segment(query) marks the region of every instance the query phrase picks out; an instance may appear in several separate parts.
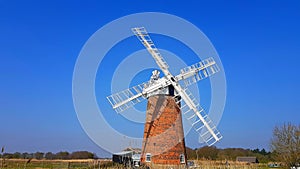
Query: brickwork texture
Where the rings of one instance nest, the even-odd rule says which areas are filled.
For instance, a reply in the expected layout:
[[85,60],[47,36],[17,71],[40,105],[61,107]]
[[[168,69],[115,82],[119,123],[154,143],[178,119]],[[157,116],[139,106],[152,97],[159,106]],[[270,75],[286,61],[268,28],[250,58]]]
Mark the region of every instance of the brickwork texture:
[[[182,117],[180,109],[180,105],[177,105],[173,96],[163,95],[156,95],[148,98],[148,101],[146,115],[146,119],[144,129],[144,134],[142,148],[141,162],[149,166],[158,165],[166,165],[181,166],[186,165],[186,152],[182,121]],[[151,154],[151,158],[150,162],[146,160],[146,155],[150,153]],[[180,160],[180,156],[183,156],[183,160],[184,161]]]

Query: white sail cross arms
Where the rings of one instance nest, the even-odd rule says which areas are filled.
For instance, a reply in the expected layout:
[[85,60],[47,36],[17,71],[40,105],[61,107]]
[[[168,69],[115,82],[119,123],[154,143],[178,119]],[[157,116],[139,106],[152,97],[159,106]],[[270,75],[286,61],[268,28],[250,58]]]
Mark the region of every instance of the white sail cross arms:
[[[171,81],[166,78],[168,77],[162,77],[164,78],[159,78],[155,85],[150,85],[149,86],[150,82],[147,82],[133,87],[117,93],[109,96],[107,98],[111,104],[114,109],[119,113],[131,107],[147,98],[147,94],[154,92],[159,89],[162,89],[166,87],[171,84]],[[185,87],[186,86],[190,85],[198,81],[208,77],[216,73],[220,70],[217,65],[213,58],[209,58],[200,62],[182,69],[181,68],[181,73],[179,75],[175,76],[176,81],[179,81],[184,80]]]
[[177,81],[184,80],[185,87],[186,86],[188,86],[201,80],[213,75],[214,74],[220,71],[220,70],[216,63],[212,57],[209,58],[204,60],[200,62],[187,67],[180,70],[180,74],[175,77],[175,78]]
[[144,84],[139,84],[141,85],[138,85],[120,92],[114,94],[107,97],[108,100],[112,106],[115,111],[119,113],[127,109],[140,102],[144,100],[145,98],[143,95]]
[[188,89],[187,87],[184,91],[185,95],[187,95],[189,99],[187,100],[183,98],[183,103],[181,103],[181,111],[182,113],[195,130],[200,136],[206,144],[210,146],[214,144],[219,141],[222,137],[221,133],[217,130],[217,128],[201,106],[197,100]]
[[160,94],[160,92],[164,92],[168,86],[173,86],[176,92],[174,97],[180,98],[184,103],[180,108],[183,114],[188,120],[204,141],[210,146],[219,141],[223,137],[198,102],[193,96],[191,92],[186,88],[181,87],[179,81],[183,80],[186,87],[198,81],[206,78],[220,71],[220,69],[213,58],[209,58],[188,67],[181,69],[180,74],[174,77],[168,70],[169,66],[168,65],[154,44],[144,27],[139,27],[137,28],[131,28],[134,33],[150,53],[165,76],[159,79],[159,73],[155,72],[153,74],[154,79],[151,76],[151,80],[147,82],[133,87],[107,97],[112,106],[118,113],[127,109],[131,107],[145,99],[153,95]]
[[165,60],[164,60],[162,56],[154,44],[147,32],[145,28],[143,27],[139,27],[137,28],[132,28],[133,33],[134,33],[145,47],[155,60],[158,65],[162,70],[165,74],[164,70],[167,70],[169,67]]
[[131,107],[147,98],[149,94],[158,90],[165,88],[171,84],[171,82],[164,77],[163,78],[159,78],[155,83],[149,81],[141,84],[122,91],[109,96],[107,98],[114,109],[119,113]]

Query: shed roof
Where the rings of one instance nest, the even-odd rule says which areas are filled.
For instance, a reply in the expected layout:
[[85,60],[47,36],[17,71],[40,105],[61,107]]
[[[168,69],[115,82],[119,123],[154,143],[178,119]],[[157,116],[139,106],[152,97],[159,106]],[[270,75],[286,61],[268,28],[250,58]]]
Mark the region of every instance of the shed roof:
[[257,157],[251,156],[253,157],[249,156],[244,156],[242,157],[238,157],[237,156],[236,161],[242,162],[257,163],[258,163]]
[[128,155],[133,153],[133,151],[123,151],[121,152],[115,153],[112,155],[120,155],[120,156],[124,155]]

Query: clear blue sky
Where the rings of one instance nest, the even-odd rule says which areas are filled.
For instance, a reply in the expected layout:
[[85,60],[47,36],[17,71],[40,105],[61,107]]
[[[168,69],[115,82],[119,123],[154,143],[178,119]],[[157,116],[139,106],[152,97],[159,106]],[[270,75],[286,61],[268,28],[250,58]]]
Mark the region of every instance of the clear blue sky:
[[[0,65],[0,146],[4,145],[9,152],[59,151],[64,150],[70,151],[85,150],[96,152],[100,155],[106,155],[90,140],[81,127],[74,109],[72,99],[72,74],[77,57],[84,44],[93,33],[110,21],[129,14],[140,12],[161,12],[173,14],[190,21],[204,32],[215,46],[223,63],[227,80],[227,100],[225,110],[219,127],[225,138],[216,146],[221,147],[264,148],[268,149],[273,127],[288,121],[298,125],[300,121],[300,82],[299,77],[300,47],[300,2],[296,0],[284,1],[233,1],[229,2],[219,1],[192,1],[164,0],[144,1],[140,0],[100,1],[35,1],[31,0],[25,1],[0,0]],[[188,138],[187,145],[194,148],[196,144]]]

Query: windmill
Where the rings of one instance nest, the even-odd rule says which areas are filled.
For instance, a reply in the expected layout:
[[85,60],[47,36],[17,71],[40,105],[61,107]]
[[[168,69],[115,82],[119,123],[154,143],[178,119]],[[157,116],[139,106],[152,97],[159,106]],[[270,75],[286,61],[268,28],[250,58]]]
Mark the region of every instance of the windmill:
[[[119,113],[131,107],[145,99],[148,99],[146,118],[144,133],[142,153],[142,162],[150,162],[158,164],[186,164],[186,160],[185,145],[184,141],[181,115],[185,116],[196,132],[198,132],[204,142],[210,146],[221,140],[222,136],[208,116],[187,87],[218,72],[220,70],[213,58],[209,58],[188,67],[181,69],[180,74],[174,76],[168,69],[169,67],[156,47],[144,27],[138,27],[136,28],[132,28],[133,33],[134,33],[152,56],[164,75],[164,77],[160,77],[160,73],[158,70],[154,70],[149,81],[125,90],[107,97],[113,108]],[[156,137],[158,134],[164,135],[163,139]],[[172,146],[165,148],[169,141]],[[152,136],[156,138],[153,139],[149,138]],[[183,82],[183,85],[182,85],[178,82]],[[173,125],[172,129],[169,128]]]

